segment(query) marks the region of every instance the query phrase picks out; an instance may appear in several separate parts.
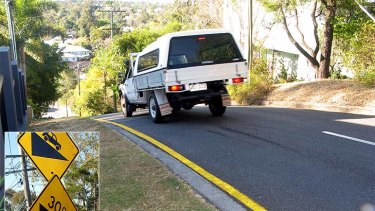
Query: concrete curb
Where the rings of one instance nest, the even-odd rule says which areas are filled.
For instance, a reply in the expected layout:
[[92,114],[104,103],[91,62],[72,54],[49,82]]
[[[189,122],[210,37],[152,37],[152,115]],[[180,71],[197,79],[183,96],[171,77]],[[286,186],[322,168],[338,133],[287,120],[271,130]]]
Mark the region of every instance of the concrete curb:
[[368,115],[375,115],[375,106],[364,106],[366,107],[358,106],[344,106],[329,104],[320,103],[300,102],[278,101],[263,101],[258,104],[261,105],[272,107],[294,108],[299,109],[308,109],[324,111],[333,112],[340,112],[357,114]]

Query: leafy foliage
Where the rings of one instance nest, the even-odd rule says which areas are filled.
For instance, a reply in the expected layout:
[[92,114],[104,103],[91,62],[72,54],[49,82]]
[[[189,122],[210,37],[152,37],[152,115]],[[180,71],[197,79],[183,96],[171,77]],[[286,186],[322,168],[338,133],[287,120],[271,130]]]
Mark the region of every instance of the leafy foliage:
[[66,188],[70,196],[74,199],[81,203],[75,205],[81,210],[98,210],[98,199],[99,194],[98,175],[99,149],[99,143],[100,137],[99,133],[87,132],[82,132],[78,133],[73,133],[69,134],[78,146],[80,150],[79,154],[66,173],[63,180]]
[[[317,78],[325,78],[329,77],[329,70],[331,59],[331,54],[336,13],[341,7],[341,0],[289,0],[285,1],[265,0],[261,0],[262,5],[270,12],[274,13],[274,19],[282,24],[289,39],[300,52],[300,53],[304,55],[316,72]],[[300,15],[298,10],[306,10],[311,7],[309,12],[311,20],[313,24],[311,32],[315,40],[314,45],[309,45],[304,38],[305,36],[301,30],[299,20]],[[295,28],[298,33],[292,32],[291,22],[295,23]],[[318,24],[318,18],[321,18],[321,24]],[[320,36],[319,36],[318,32],[321,28],[322,32]],[[319,61],[317,55],[320,54]]]
[[[352,6],[354,7],[349,7],[345,10],[342,10],[337,19],[337,28],[335,32],[335,36],[337,40],[335,52],[340,58],[343,64],[355,72],[356,78],[371,86],[375,86],[375,40],[374,36],[375,32],[375,23],[370,20],[363,11],[359,9],[357,5]],[[375,13],[375,3],[372,3],[373,7],[368,7],[373,14]]]
[[[173,23],[159,30],[151,29],[138,29],[128,33],[125,33],[121,36],[117,37],[111,45],[97,50],[90,66],[86,80],[81,81],[81,92],[79,95],[77,86],[70,101],[73,102],[73,109],[76,113],[80,112],[84,116],[97,115],[105,113],[113,112],[113,104],[118,102],[113,102],[113,95],[117,95],[118,73],[125,71],[125,67],[124,60],[128,58],[131,52],[138,52],[154,41],[163,34],[181,29],[180,24]],[[115,87],[115,89],[111,89],[110,87]]]
[[[16,37],[20,66],[24,72],[27,66],[27,72],[26,76],[28,103],[33,107],[35,116],[40,117],[42,113],[47,109],[49,104],[57,100],[59,96],[57,89],[58,85],[57,79],[59,78],[59,74],[66,69],[66,65],[62,62],[61,57],[56,51],[56,48],[45,45],[41,40],[45,35],[56,35],[61,34],[60,30],[44,18],[45,11],[52,11],[57,9],[56,5],[53,1],[39,0],[14,0],[13,3],[13,11]],[[8,38],[7,27],[1,27],[0,30],[0,40],[4,45]],[[0,6],[0,24],[6,26],[6,15],[3,3]]]
[[[12,189],[7,189],[5,192],[5,210],[14,211],[22,210],[26,210],[26,206],[25,195],[23,190],[16,191]],[[31,198],[33,201],[37,198],[36,197],[35,193],[31,193]]]
[[28,71],[26,77],[27,84],[28,102],[33,108],[35,117],[40,117],[42,113],[48,109],[48,105],[56,101],[60,96],[58,90],[60,73],[67,69],[66,64],[62,61],[60,53],[55,53],[57,49],[49,46],[40,41],[34,41],[31,46],[34,48],[32,52],[39,52],[34,54],[31,53],[26,55],[26,63],[28,67]]
[[266,60],[263,58],[258,58],[253,60],[253,67],[251,71],[250,78],[250,83],[246,83],[238,85],[232,85],[227,88],[232,98],[237,102],[241,104],[254,104],[258,103],[271,91],[271,87],[273,83],[272,75],[269,73]]

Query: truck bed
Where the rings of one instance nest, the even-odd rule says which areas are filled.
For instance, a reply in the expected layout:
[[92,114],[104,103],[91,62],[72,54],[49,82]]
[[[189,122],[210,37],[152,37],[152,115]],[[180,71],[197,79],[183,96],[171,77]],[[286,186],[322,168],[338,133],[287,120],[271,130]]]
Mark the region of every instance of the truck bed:
[[135,79],[136,88],[139,90],[143,90],[159,88],[164,88],[168,86],[180,84],[188,84],[201,83],[213,81],[224,80],[228,80],[240,77],[247,78],[247,67],[246,62],[242,61],[238,61],[240,62],[235,62],[219,64],[213,64],[181,68],[169,69],[162,69],[155,71],[147,73],[142,74],[134,77]]

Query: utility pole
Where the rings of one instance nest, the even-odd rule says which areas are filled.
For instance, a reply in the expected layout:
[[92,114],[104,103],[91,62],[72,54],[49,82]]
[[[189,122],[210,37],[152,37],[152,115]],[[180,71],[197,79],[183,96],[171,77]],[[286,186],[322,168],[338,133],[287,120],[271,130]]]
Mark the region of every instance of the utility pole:
[[34,167],[27,168],[26,157],[26,156],[22,149],[20,147],[21,155],[6,155],[5,159],[6,158],[21,158],[21,169],[17,170],[14,170],[5,172],[5,175],[21,173],[23,174],[23,179],[22,179],[24,187],[24,191],[26,202],[27,208],[31,208],[30,207],[32,203],[31,195],[29,185],[27,172],[29,171],[33,171],[38,170]]
[[253,41],[252,37],[253,33],[253,20],[252,16],[253,10],[253,1],[251,0],[249,0],[248,7],[248,62],[250,70],[252,69],[253,51]]
[[104,102],[106,102],[107,96],[107,92],[106,94],[107,89],[107,85],[106,81],[107,73],[105,70],[103,74],[104,78]]
[[[80,73],[81,67],[80,66],[80,62],[78,62],[77,65],[77,69],[78,75],[77,73],[78,77],[78,91],[79,97],[81,92],[80,79]],[[81,106],[79,109],[79,115],[81,118]]]
[[26,156],[24,152],[20,147],[21,156],[21,160],[23,175],[23,179],[24,191],[25,197],[27,204],[27,208],[30,208],[32,203],[31,195],[30,190],[28,177],[27,166],[26,160]]
[[78,61],[77,65],[77,69],[78,83],[78,93],[80,97],[81,88],[80,87],[80,67],[81,69],[80,64]]
[[111,6],[111,10],[100,10],[97,12],[103,12],[110,13],[110,28],[108,29],[101,29],[104,30],[110,30],[111,32],[111,40],[113,40],[113,29],[114,31],[113,23],[114,25],[113,17],[114,13],[117,13],[128,12],[124,10],[114,10],[113,6],[112,8]]
[[251,81],[251,74],[253,55],[253,41],[252,37],[253,31],[253,20],[252,16],[253,10],[253,4],[252,0],[248,0],[248,38],[248,52],[247,59],[249,67],[248,79],[248,83],[252,82]]

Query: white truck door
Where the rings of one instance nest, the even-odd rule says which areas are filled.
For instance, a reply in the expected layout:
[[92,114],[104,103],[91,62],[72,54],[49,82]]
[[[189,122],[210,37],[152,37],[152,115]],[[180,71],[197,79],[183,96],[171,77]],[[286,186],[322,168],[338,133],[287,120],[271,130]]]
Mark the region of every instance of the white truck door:
[[138,95],[136,91],[133,75],[133,73],[132,69],[130,69],[126,77],[125,84],[124,82],[125,86],[126,95],[131,104],[137,101],[138,97]]

